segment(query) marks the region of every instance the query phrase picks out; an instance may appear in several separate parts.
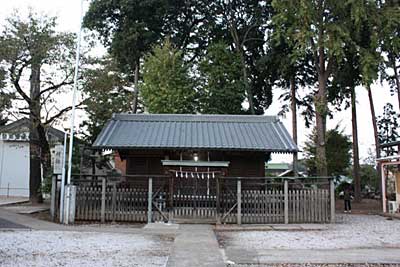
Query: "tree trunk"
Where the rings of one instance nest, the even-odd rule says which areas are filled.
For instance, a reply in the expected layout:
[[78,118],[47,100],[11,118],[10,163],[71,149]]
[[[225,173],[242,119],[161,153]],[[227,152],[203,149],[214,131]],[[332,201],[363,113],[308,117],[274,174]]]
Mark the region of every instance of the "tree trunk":
[[400,79],[399,74],[397,68],[395,59],[393,59],[392,62],[394,72],[394,76],[396,84],[396,88],[398,100],[399,107],[400,109]]
[[41,183],[41,179],[42,175],[41,168],[42,151],[40,143],[40,137],[39,128],[41,124],[40,117],[40,64],[32,64],[31,70],[30,85],[30,92],[31,100],[29,104],[30,114],[29,118],[30,120],[30,181],[30,201],[33,203],[38,203],[42,202]]
[[[399,110],[400,108],[400,79],[396,64],[396,61],[394,57],[393,56],[392,63],[394,72],[394,76],[396,84],[396,88],[398,100]],[[400,152],[400,145],[398,145],[398,152]],[[397,167],[400,169],[400,166]]]
[[367,87],[369,101],[371,113],[371,117],[373,126],[374,136],[376,153],[376,157],[379,158],[380,158],[380,145],[378,135],[378,131],[376,117],[373,99],[371,89],[369,85]]
[[[292,134],[293,140],[296,145],[298,144],[297,129],[297,112],[296,97],[296,93],[295,76],[292,76],[290,80],[290,95],[291,101],[292,121]],[[294,154],[293,152],[293,176],[297,176],[298,174],[298,155],[296,151]]]
[[327,109],[326,88],[326,84],[324,74],[319,74],[319,86],[317,95],[315,97],[314,101],[316,116],[316,132],[317,136],[316,153],[317,157],[316,161],[317,175],[320,176],[328,176],[327,164],[326,153],[326,123]]
[[132,111],[134,114],[137,113],[138,102],[139,90],[138,82],[139,80],[139,73],[140,63],[140,59],[138,59],[135,64],[134,77],[134,94],[132,107]]
[[[380,145],[378,135],[378,131],[376,118],[374,104],[371,90],[370,85],[367,85],[368,96],[369,100],[370,108],[374,134],[375,143],[376,159],[379,159],[381,156],[380,149]],[[378,179],[379,185],[379,189],[382,196],[382,180],[383,178],[381,174],[380,168],[380,164],[378,162],[377,165]]]
[[48,144],[46,133],[44,126],[40,123],[38,126],[39,140],[39,144],[41,148],[41,157],[42,173],[42,177],[45,179],[50,179],[51,181],[52,174],[53,174],[51,166],[51,155],[49,143]]
[[353,151],[353,172],[355,191],[354,190],[355,196],[355,201],[360,203],[361,199],[361,183],[360,172],[359,157],[358,136],[357,119],[356,98],[355,88],[353,87],[351,90],[351,99],[352,121],[352,135],[353,143],[352,141]]
[[239,52],[242,66],[243,81],[245,86],[245,89],[247,96],[249,104],[249,109],[251,114],[253,115],[255,114],[254,99],[253,92],[248,80],[248,75],[246,67],[246,64],[243,51],[240,49],[238,49],[238,54]]

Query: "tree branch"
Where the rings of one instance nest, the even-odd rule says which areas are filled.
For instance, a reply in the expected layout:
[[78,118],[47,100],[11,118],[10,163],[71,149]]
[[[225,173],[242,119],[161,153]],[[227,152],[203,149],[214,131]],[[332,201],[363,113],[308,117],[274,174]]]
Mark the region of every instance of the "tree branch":
[[[21,66],[21,68],[17,71],[16,72],[16,67],[14,63],[9,69],[11,75],[11,81],[17,91],[24,100],[29,104],[31,103],[31,100],[29,96],[24,92],[20,86],[19,82],[23,71],[28,64],[26,63]],[[14,73],[17,72],[17,74]]]
[[[59,112],[45,121],[43,124],[43,125],[47,125],[51,123],[55,120],[62,116],[65,113],[71,110],[72,108],[73,107],[69,106],[63,109],[59,110]],[[77,106],[76,104],[76,108],[78,108],[82,106],[84,102],[83,100],[82,102],[80,102]]]
[[39,95],[41,95],[49,91],[56,90],[63,86],[68,85],[69,85],[73,84],[73,80],[71,81],[67,81],[69,77],[69,76],[65,78],[61,83],[57,84],[53,84],[47,88],[44,89],[40,91]]

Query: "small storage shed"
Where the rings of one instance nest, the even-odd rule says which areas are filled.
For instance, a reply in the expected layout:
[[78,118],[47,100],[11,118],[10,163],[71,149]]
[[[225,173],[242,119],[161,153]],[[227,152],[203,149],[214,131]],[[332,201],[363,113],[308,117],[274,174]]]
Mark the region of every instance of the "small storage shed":
[[[29,197],[29,186],[30,164],[29,128],[30,123],[28,118],[23,118],[0,127],[0,195],[7,196]],[[61,131],[51,127],[47,127],[46,132],[47,138],[51,148],[51,151],[54,152],[54,146],[63,142],[64,133]]]

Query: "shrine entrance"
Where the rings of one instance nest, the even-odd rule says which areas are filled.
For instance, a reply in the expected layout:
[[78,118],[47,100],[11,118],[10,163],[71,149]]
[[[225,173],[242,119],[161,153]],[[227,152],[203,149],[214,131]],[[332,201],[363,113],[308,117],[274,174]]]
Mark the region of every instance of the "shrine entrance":
[[228,167],[229,162],[211,162],[163,161],[164,166],[166,166],[167,172],[170,176],[169,187],[169,206],[170,208],[169,215],[173,222],[190,223],[197,223],[201,222],[208,223],[212,223],[217,222],[219,211],[218,209],[220,201],[219,196],[219,178],[224,175],[224,168]]
[[191,222],[194,220],[216,221],[217,215],[217,179],[221,172],[199,172],[175,171],[172,174],[172,216],[173,220],[183,222],[186,220]]

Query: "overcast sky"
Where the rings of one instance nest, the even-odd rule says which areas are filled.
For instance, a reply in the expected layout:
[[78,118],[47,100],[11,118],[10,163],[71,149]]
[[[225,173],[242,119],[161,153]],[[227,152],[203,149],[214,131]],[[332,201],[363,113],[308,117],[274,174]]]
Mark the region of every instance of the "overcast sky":
[[[35,11],[49,15],[58,17],[58,30],[77,32],[79,27],[80,0],[15,0],[9,1],[3,0],[1,4],[0,15],[0,24],[4,23],[5,18],[11,15],[14,9],[18,10],[22,15],[27,13],[28,7],[32,7]],[[358,104],[357,103],[358,113],[358,122],[360,153],[361,158],[366,158],[368,149],[374,145],[374,140],[367,91],[361,87],[356,89]],[[377,83],[372,87],[374,98],[376,111],[379,116],[382,113],[384,104],[390,101],[397,109],[398,105],[395,97],[390,95],[389,88],[386,84],[382,85]],[[334,114],[334,118],[328,121],[328,128],[332,128],[339,124],[346,134],[351,135],[351,110],[346,110]],[[277,115],[282,104],[278,99],[280,92],[278,90],[274,92],[274,100],[272,106],[266,111],[267,115]],[[299,143],[301,148],[308,135],[310,130],[305,128],[303,120],[299,117]],[[286,118],[282,118],[283,123],[291,133],[291,121],[289,112]],[[277,162],[290,160],[289,156],[273,155],[273,161]],[[85,10],[88,5],[88,1],[85,1]]]

